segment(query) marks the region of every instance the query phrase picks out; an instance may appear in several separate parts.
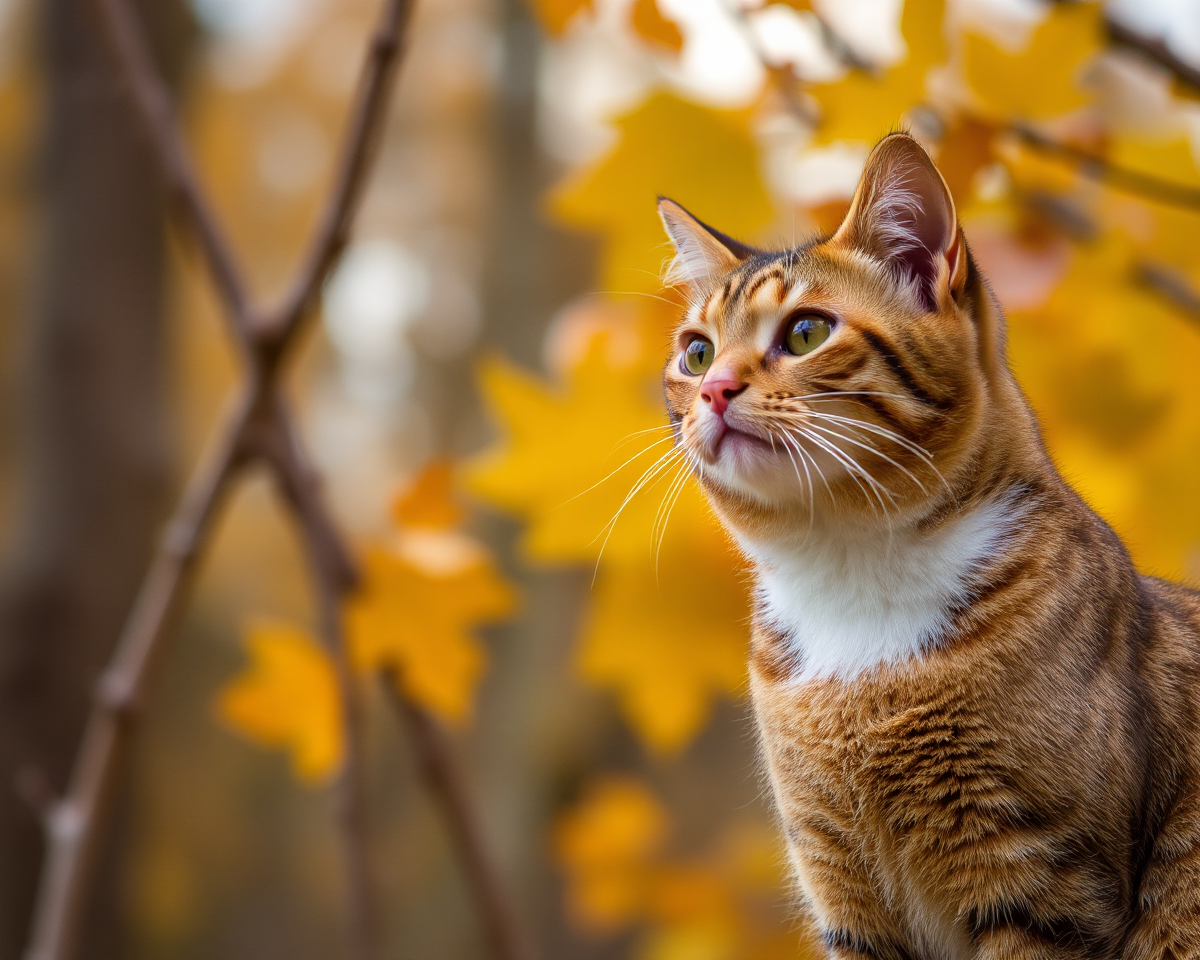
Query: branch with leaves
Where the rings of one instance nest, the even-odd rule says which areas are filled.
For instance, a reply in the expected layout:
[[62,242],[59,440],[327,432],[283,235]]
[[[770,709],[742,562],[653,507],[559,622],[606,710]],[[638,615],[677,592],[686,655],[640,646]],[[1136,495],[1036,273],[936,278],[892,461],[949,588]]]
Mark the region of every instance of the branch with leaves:
[[[381,133],[412,10],[412,0],[387,0],[370,42],[332,191],[288,294],[274,307],[262,308],[251,299],[241,267],[203,189],[166,88],[152,62],[128,0],[88,0],[120,76],[145,125],[185,229],[195,238],[216,288],[245,368],[241,390],[201,465],[194,472],[150,566],[109,665],[98,684],[95,701],[66,794],[55,800],[42,782],[27,778],[25,791],[36,803],[46,828],[47,850],[27,960],[67,960],[75,953],[113,803],[154,673],[227,495],[246,467],[259,464],[268,470],[298,526],[316,594],[321,636],[335,666],[345,748],[338,786],[339,831],[343,850],[350,954],[357,960],[375,960],[382,955],[370,867],[359,688],[352,670],[343,627],[343,604],[359,583],[358,567],[329,511],[281,388],[285,362],[302,336],[316,296],[347,241]],[[447,807],[447,823],[460,838],[465,863],[500,960],[523,960],[531,955],[521,941],[506,893],[482,852],[482,839],[448,748],[437,736],[436,722],[413,707],[406,711],[426,762],[423,767],[436,799]]]

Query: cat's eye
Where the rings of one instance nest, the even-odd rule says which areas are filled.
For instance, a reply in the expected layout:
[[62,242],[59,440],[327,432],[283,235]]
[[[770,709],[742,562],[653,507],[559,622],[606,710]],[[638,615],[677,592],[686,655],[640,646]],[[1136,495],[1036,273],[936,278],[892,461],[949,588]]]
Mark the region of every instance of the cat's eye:
[[688,344],[683,353],[682,360],[683,367],[686,372],[693,375],[702,375],[712,364],[715,353],[714,345],[708,340],[702,337],[697,337]]
[[790,320],[785,337],[785,344],[788,351],[794,355],[801,356],[811,352],[823,344],[832,333],[832,323],[826,318],[816,314],[806,314]]

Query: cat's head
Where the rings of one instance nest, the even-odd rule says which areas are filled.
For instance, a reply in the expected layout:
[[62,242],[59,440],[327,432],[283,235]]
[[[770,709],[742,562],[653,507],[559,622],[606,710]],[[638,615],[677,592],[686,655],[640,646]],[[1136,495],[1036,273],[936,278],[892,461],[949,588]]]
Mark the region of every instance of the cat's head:
[[677,328],[674,352],[664,372],[665,395],[677,435],[707,493],[727,521],[741,527],[833,516],[867,522],[922,514],[947,495],[948,477],[977,455],[984,423],[996,422],[997,406],[1011,406],[1016,394],[1005,364],[1002,319],[970,259],[946,183],[917,141],[896,133],[883,140],[871,154],[847,216],[834,235],[784,252],[768,252],[749,247],[702,223],[673,201],[661,199],[658,210],[677,251],[667,279],[686,288],[691,305]]

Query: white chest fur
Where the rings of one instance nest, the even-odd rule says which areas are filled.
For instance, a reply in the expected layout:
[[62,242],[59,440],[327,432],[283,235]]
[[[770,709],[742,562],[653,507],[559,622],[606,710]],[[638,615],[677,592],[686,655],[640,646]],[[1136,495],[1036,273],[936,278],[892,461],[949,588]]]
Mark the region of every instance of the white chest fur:
[[788,638],[800,665],[799,682],[823,675],[848,679],[878,666],[918,656],[948,631],[954,611],[967,601],[973,575],[999,552],[1018,515],[1011,501],[1001,499],[982,506],[931,533],[903,532],[854,537],[814,533],[800,543],[742,544],[755,563],[758,592],[767,620]]

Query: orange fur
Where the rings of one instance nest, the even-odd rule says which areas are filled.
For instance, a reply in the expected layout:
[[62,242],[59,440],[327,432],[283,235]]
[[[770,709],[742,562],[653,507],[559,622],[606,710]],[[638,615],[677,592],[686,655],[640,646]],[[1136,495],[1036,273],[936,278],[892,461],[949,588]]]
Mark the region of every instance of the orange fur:
[[[1200,955],[1200,597],[1180,587],[1137,574],[1120,540],[1059,477],[1042,444],[1036,422],[1005,361],[1003,318],[966,249],[945,184],[915,140],[894,134],[875,148],[846,222],[832,237],[780,254],[755,251],[712,231],[667,200],[660,205],[693,298],[663,379],[671,420],[713,506],[755,567],[759,596],[751,648],[751,690],[773,791],[798,886],[832,956],[879,958],[1180,958]],[[827,341],[802,357],[787,353],[784,337],[799,316],[823,317],[834,325]],[[712,365],[700,375],[689,373],[680,356],[697,337],[712,344]],[[723,385],[724,414],[713,413],[712,384]]]

